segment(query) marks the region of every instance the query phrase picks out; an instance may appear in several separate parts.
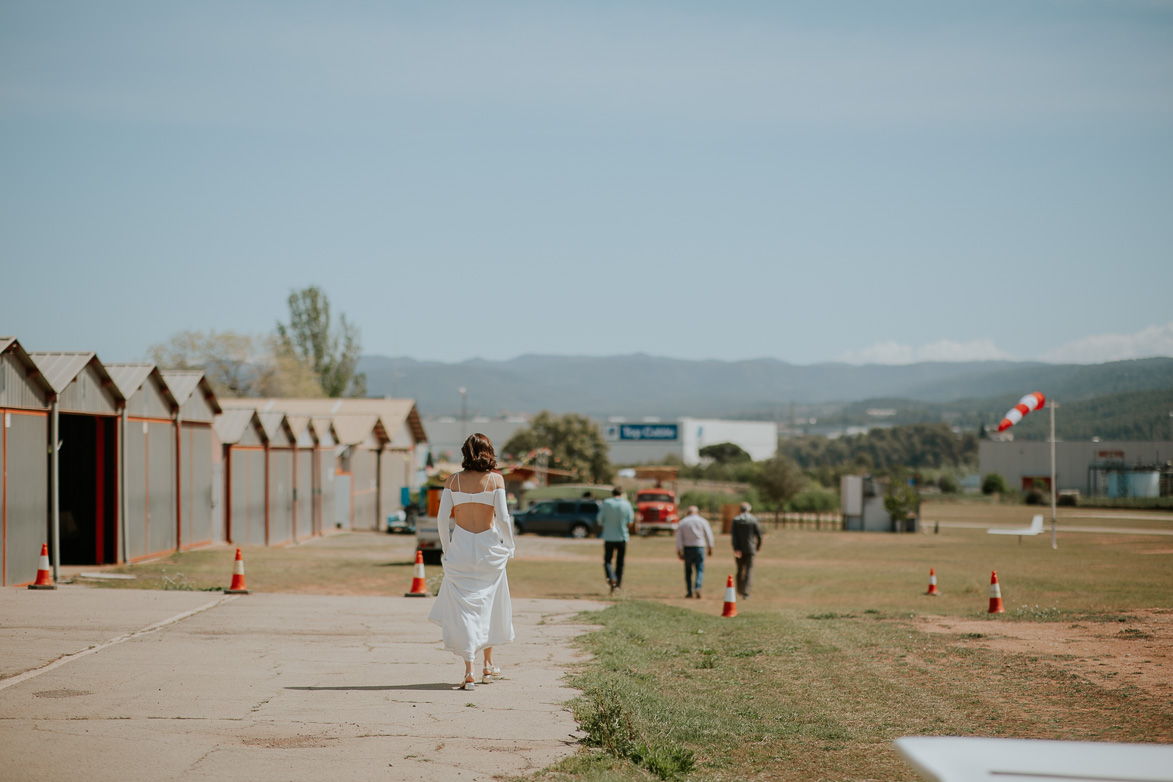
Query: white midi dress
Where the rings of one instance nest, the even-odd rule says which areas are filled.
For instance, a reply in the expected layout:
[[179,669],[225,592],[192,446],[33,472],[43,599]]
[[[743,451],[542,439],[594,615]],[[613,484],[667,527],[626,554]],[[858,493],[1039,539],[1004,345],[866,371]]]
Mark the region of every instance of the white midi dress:
[[[477,653],[485,648],[510,643],[514,638],[510,597],[505,565],[515,552],[511,519],[508,512],[505,489],[468,493],[445,488],[442,494],[438,518],[439,533],[443,550],[442,564],[445,578],[427,619],[441,626],[444,646],[465,661],[473,661]],[[492,505],[495,511],[493,526],[481,533],[473,533],[454,523],[452,516],[452,506],[471,502]]]

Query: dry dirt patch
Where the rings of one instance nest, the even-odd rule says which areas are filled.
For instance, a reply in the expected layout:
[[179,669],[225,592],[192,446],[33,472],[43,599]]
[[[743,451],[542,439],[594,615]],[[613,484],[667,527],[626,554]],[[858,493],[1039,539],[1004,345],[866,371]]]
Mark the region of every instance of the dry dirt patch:
[[929,616],[917,618],[914,625],[924,632],[953,634],[959,646],[978,646],[1001,651],[1050,657],[1054,664],[1109,689],[1137,688],[1147,695],[1167,700],[1173,697],[1173,609],[1137,609],[1129,612],[1127,621],[1026,622],[1022,621],[974,620]]

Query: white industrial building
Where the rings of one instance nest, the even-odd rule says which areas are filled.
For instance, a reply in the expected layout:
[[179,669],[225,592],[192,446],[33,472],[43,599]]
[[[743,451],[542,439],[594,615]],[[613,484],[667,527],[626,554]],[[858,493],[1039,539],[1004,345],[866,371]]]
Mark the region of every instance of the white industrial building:
[[669,421],[630,421],[611,419],[600,427],[610,447],[610,458],[613,464],[643,464],[659,462],[670,456],[678,458],[686,465],[692,466],[701,463],[700,451],[703,447],[724,443],[732,443],[743,449],[757,462],[776,456],[778,435],[776,424],[772,422],[742,421],[714,419],[681,418]]
[[[1162,491],[1161,475],[1169,472],[1168,462],[1173,461],[1173,441],[1060,441],[1055,443],[1055,478],[1058,491],[1077,491],[1086,496],[1139,497],[1154,497],[1169,492],[1167,487]],[[1050,485],[1051,461],[1050,443],[1041,441],[1004,441],[984,440],[979,443],[980,474],[999,473],[1011,488],[1027,490],[1039,482]]]
[[[598,425],[609,446],[609,458],[613,465],[658,463],[670,456],[680,459],[686,466],[700,463],[699,450],[706,446],[729,442],[738,445],[756,461],[772,458],[777,452],[777,426],[771,422],[689,418],[663,420],[612,418]],[[450,417],[427,419],[426,424],[432,455],[459,462],[461,444],[468,435],[479,432],[488,436],[500,455],[506,442],[518,431],[529,426],[529,420],[523,417],[495,418],[475,417],[463,421]]]

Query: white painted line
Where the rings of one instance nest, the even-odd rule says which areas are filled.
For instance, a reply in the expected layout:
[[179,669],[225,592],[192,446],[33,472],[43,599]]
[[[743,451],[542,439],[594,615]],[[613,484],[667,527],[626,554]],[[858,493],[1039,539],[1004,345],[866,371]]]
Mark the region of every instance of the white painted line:
[[[1147,535],[1158,536],[1173,536],[1173,529],[1149,528],[1140,528],[1077,526],[1064,526],[1058,523],[1056,528],[1058,533],[1089,533],[1130,535],[1143,536]],[[922,532],[932,524],[939,523],[941,528],[969,529],[989,529],[988,523],[978,522],[948,521],[944,520],[937,522],[928,518],[928,520],[922,520]],[[1050,522],[1046,521],[1044,533],[1048,532],[1050,528]]]
[[110,640],[97,646],[91,647],[81,651],[65,655],[50,663],[43,666],[4,680],[0,681],[0,691],[88,655],[123,642],[155,631],[200,613],[219,606],[238,597],[234,595],[229,595],[202,606]]

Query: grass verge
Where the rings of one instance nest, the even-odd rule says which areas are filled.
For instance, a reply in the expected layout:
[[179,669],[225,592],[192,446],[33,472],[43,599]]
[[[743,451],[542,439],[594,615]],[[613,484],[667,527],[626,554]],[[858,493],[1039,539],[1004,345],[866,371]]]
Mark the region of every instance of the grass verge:
[[892,741],[904,735],[972,735],[1082,740],[1173,741],[1173,707],[1123,691],[1108,691],[1034,656],[955,646],[953,637],[919,634],[900,618],[871,610],[855,614],[768,612],[725,619],[659,603],[625,601],[583,618],[603,627],[579,639],[594,660],[571,682],[584,693],[572,704],[586,737],[583,751],[538,776],[550,780],[738,780],[913,779],[910,767],[896,754]]

